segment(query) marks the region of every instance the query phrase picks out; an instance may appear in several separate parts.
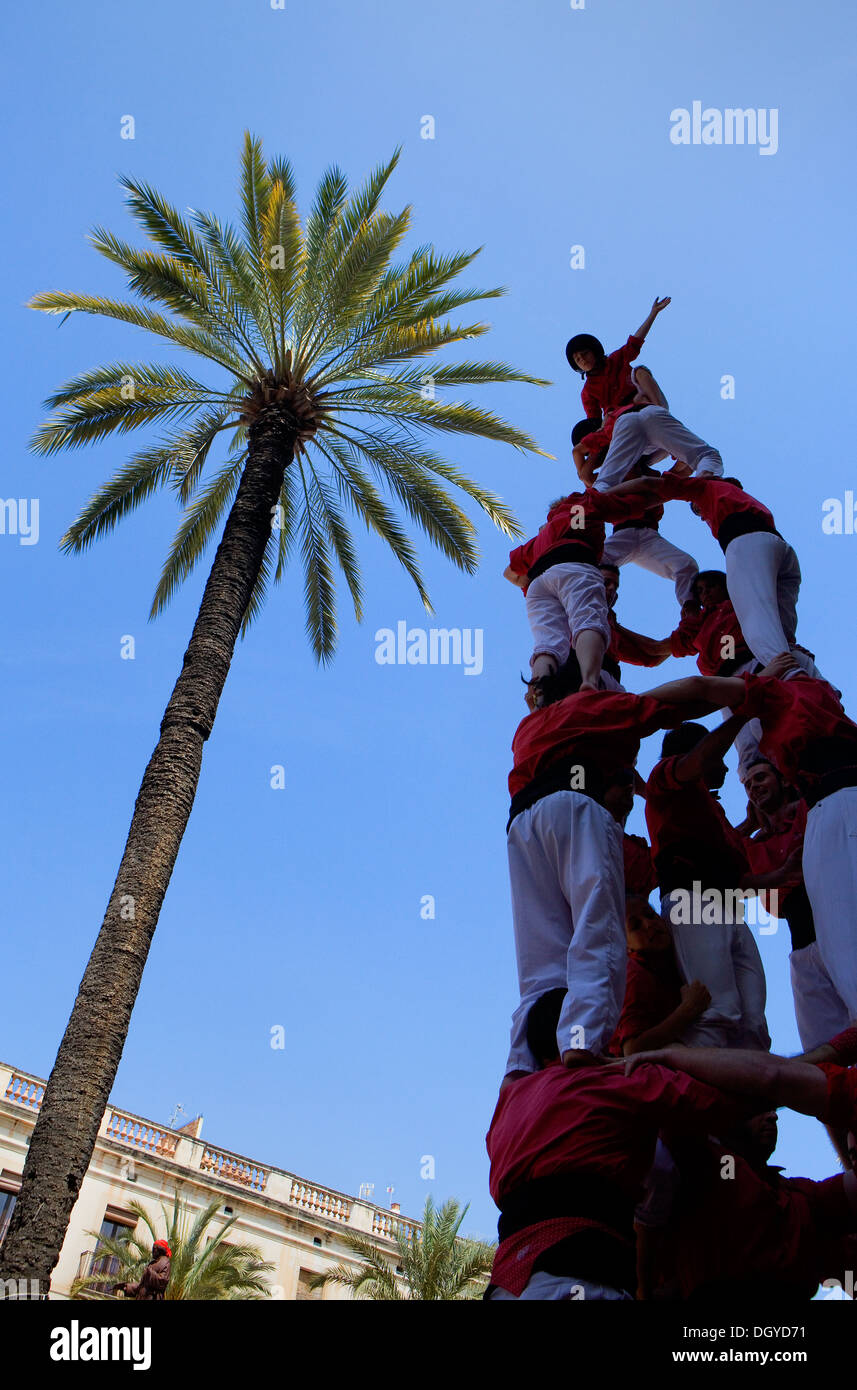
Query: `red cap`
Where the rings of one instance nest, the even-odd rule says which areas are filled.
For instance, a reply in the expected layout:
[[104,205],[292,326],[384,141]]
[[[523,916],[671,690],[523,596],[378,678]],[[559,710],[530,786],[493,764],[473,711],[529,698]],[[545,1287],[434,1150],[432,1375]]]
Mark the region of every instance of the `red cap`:
[[169,1246],[165,1240],[158,1240],[154,1242],[153,1249],[162,1248],[170,1259],[172,1253]]

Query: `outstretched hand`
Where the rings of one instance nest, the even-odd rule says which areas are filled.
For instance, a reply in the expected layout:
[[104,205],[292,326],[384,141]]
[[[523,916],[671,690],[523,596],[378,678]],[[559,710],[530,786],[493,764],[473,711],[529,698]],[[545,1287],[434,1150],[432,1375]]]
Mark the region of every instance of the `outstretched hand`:
[[800,669],[798,664],[790,652],[782,652],[758,673],[760,678],[782,678],[791,671]]
[[671,296],[667,296],[663,298],[656,297],[653,303],[651,311],[653,316],[658,314],[661,312],[671,303]]

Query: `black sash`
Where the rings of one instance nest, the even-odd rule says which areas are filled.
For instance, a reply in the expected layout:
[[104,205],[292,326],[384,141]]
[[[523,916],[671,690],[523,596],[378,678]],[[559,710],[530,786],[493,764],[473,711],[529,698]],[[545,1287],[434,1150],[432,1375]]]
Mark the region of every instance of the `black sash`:
[[737,537],[758,532],[779,535],[772,522],[757,513],[747,512],[736,512],[726,517],[719,528],[716,538],[724,554],[730,542]]
[[608,1227],[621,1239],[632,1239],[635,1202],[611,1182],[597,1175],[568,1173],[532,1180],[504,1197],[500,1205],[501,1213],[498,1223],[498,1237],[501,1242],[523,1230],[546,1220],[573,1217],[596,1221]]
[[548,551],[533,563],[526,575],[529,583],[554,565],[564,563],[574,563],[587,564],[597,568],[600,557],[595,547],[583,540],[565,541]]
[[[577,791],[602,804],[605,787],[604,774],[597,765],[573,760],[570,755],[551,764],[512,797],[506,829],[507,833],[515,817],[545,797],[560,791]],[[572,786],[572,768],[574,772],[574,786]],[[582,780],[583,785],[575,785]]]

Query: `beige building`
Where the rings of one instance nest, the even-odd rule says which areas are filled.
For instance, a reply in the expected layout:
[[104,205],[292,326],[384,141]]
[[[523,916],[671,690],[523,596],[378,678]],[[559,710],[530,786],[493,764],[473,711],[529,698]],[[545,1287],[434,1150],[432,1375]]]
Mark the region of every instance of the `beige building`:
[[[148,1212],[161,1233],[160,1206],[171,1209],[176,1193],[195,1213],[217,1197],[223,1218],[237,1217],[229,1237],[253,1244],[274,1269],[269,1276],[274,1299],[289,1300],[348,1297],[348,1292],[335,1286],[311,1294],[308,1285],[313,1275],[341,1262],[356,1263],[342,1240],[343,1232],[359,1232],[371,1239],[395,1267],[396,1249],[392,1236],[396,1226],[410,1236],[419,1224],[401,1218],[396,1205],[387,1210],[204,1142],[201,1138],[202,1118],[174,1131],[110,1105],[103,1116],[91,1162],[72,1215],[60,1257],[52,1275],[51,1298],[66,1299],[76,1276],[91,1273],[98,1240],[90,1232],[114,1234],[137,1223],[128,1203],[137,1200]],[[20,1184],[27,1148],[44,1092],[45,1081],[0,1063],[0,1238],[2,1242]]]

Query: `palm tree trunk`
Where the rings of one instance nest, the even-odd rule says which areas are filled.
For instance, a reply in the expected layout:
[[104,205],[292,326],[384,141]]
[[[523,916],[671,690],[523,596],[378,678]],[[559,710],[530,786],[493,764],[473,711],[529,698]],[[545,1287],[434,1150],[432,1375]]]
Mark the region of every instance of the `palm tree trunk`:
[[195,797],[205,741],[210,735],[246,608],[262,562],[286,468],[293,460],[296,431],[294,418],[278,404],[262,412],[250,427],[248,460],[213,563],[180,674],[162,720],[160,737],[144,774],[119,870],[102,924],[49,1079],[22,1176],[22,1186],[0,1255],[0,1279],[35,1280],[45,1296],[92,1152],[119,1064],[153,934]]

